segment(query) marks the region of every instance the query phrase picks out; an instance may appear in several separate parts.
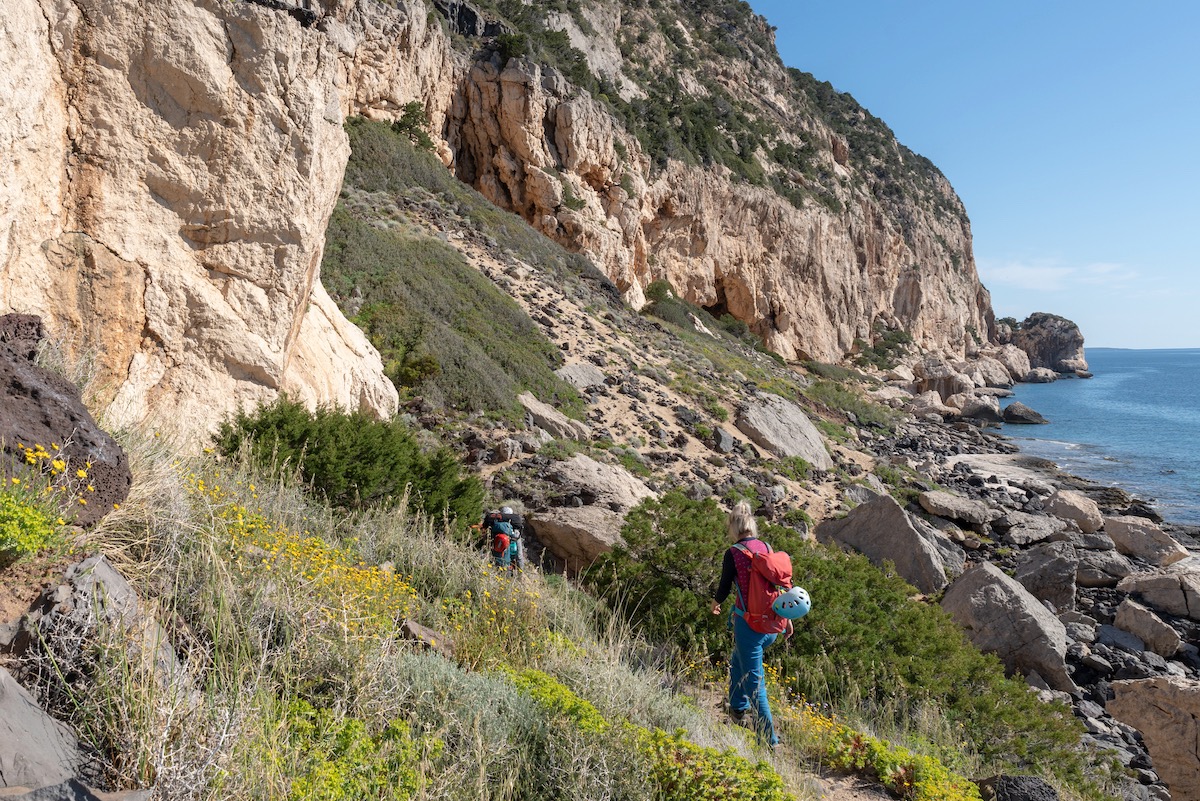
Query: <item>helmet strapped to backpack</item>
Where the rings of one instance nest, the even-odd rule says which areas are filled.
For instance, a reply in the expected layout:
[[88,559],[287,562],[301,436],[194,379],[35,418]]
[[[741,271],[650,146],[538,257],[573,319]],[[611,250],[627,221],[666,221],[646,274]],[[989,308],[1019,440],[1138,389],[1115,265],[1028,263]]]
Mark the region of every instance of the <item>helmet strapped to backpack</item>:
[[792,587],[779,595],[773,603],[772,608],[775,613],[782,618],[789,620],[797,620],[806,615],[811,610],[811,602],[807,591],[800,587]]

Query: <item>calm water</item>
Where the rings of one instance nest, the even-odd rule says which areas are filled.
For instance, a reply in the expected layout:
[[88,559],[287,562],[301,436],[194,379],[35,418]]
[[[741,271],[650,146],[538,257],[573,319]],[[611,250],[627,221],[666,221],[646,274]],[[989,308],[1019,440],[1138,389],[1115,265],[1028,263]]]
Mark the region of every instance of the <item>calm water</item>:
[[1060,380],[1051,384],[1018,384],[1015,398],[1039,412],[1051,422],[1042,426],[1005,426],[1005,433],[1013,438],[1023,452],[1051,459],[1066,471],[1097,482],[1120,487],[1141,498],[1151,500],[1167,521],[1200,525],[1200,349],[1138,350],[1087,348],[1086,357],[1095,378],[1084,380]]

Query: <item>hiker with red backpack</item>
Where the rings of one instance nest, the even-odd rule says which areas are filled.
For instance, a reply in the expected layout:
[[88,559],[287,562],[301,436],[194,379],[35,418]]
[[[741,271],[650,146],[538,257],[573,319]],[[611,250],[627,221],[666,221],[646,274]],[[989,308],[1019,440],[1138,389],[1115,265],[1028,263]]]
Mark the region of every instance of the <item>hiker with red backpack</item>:
[[498,512],[488,512],[484,517],[481,527],[488,544],[493,565],[514,574],[524,568],[525,558],[522,540],[523,532],[523,517],[514,512],[511,507],[505,506]]
[[757,524],[748,501],[739,501],[728,517],[728,533],[734,544],[724,553],[721,578],[711,609],[713,615],[721,614],[721,605],[732,589],[736,589],[737,595],[731,617],[734,645],[730,661],[729,709],[734,721],[741,722],[749,711],[754,716],[755,728],[773,749],[779,742],[768,701],[763,665],[763,650],[774,642],[780,632],[789,638],[794,631],[793,622],[808,612],[810,604],[807,594],[802,588],[791,586],[791,559],[786,553],[774,551],[757,537]]

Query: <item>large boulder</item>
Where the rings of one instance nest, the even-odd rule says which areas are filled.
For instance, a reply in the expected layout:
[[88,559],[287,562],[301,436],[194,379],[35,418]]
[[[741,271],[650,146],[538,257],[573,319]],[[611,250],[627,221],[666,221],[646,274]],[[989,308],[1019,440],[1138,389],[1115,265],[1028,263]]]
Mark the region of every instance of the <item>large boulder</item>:
[[833,464],[820,433],[799,406],[779,396],[768,393],[760,393],[739,412],[736,424],[737,428],[758,445],[778,456],[785,457],[799,457],[818,469],[825,470],[832,468]]
[[57,784],[75,776],[83,760],[77,739],[67,728],[46,714],[5,669],[0,666],[0,788],[25,787],[35,789]]
[[974,395],[954,396],[962,400],[956,404],[961,418],[977,420],[987,423],[1003,422],[1003,414],[1000,408],[999,400],[993,395]]
[[1189,556],[1162,569],[1147,573],[1134,574],[1125,578],[1117,585],[1117,589],[1137,596],[1142,603],[1160,612],[1200,622],[1200,558]]
[[918,417],[924,417],[928,415],[936,415],[941,418],[951,418],[957,416],[959,410],[944,403],[941,395],[937,391],[929,390],[911,398],[904,404],[903,408]]
[[918,499],[921,507],[931,514],[952,520],[964,522],[976,527],[984,526],[999,515],[983,502],[943,491],[927,491],[921,493]]
[[557,439],[585,441],[591,437],[590,428],[584,423],[571,419],[553,407],[537,399],[532,393],[526,392],[518,396],[518,400],[526,411],[527,422],[534,427],[541,429]]
[[1157,772],[1170,791],[1173,799],[1200,799],[1200,682],[1176,677],[1158,677],[1149,679],[1114,681],[1111,686],[1114,698],[1105,705],[1110,715],[1140,731]]
[[1136,557],[1156,566],[1166,566],[1185,559],[1189,556],[1188,550],[1151,520],[1138,516],[1114,516],[1104,520],[1104,530],[1112,539],[1116,547],[1121,553]]
[[1074,694],[1079,692],[1066,667],[1065,655],[1068,642],[1064,625],[1019,583],[986,561],[967,570],[947,588],[941,606],[965,631],[974,644],[981,650],[996,654],[1008,671],[1028,675],[1035,672],[1054,689]]
[[1005,407],[1002,414],[1002,419],[1005,423],[1021,425],[1026,424],[1036,425],[1043,424],[1048,422],[1042,415],[1026,405],[1018,401],[1014,401]]
[[[71,502],[74,523],[85,526],[93,524],[126,498],[132,485],[132,476],[127,456],[111,436],[100,428],[84,405],[78,388],[61,376],[37,365],[32,360],[42,333],[40,319],[27,315],[7,315],[0,318],[0,447],[9,458],[20,465],[26,459],[21,447],[31,448],[40,445],[49,456],[44,461],[62,458],[67,468],[58,473],[69,480],[65,489],[85,504]],[[86,479],[76,479],[76,470],[85,470]],[[6,471],[0,466],[0,476]]]
[[1179,633],[1151,610],[1129,598],[1125,598],[1118,607],[1114,622],[1114,626],[1140,638],[1152,652],[1168,658],[1174,656],[1182,643]]
[[578,504],[552,508],[530,515],[527,521],[533,533],[552,554],[563,562],[568,572],[575,573],[591,564],[598,556],[621,542],[620,532],[627,512],[646,498],[654,497],[654,493],[638,478],[622,467],[600,463],[583,454],[578,454],[570,459],[556,463],[550,476],[551,480],[564,489],[564,494],[579,499]]
[[958,371],[951,365],[933,356],[929,356],[914,365],[915,382],[917,393],[936,392],[943,401],[953,395],[972,391],[977,384],[968,376]]
[[1009,374],[1011,381],[1016,382],[1022,381],[1032,368],[1028,355],[1024,351],[1012,344],[1006,344],[991,352],[992,357],[1004,365]]
[[1048,368],[1037,367],[1030,370],[1022,380],[1024,383],[1052,383],[1058,380],[1059,374],[1055,371]]
[[143,605],[132,587],[103,555],[94,555],[68,568],[65,575],[65,583],[47,588],[33,607],[22,619],[19,628],[5,648],[19,655],[31,647],[40,648],[53,655],[72,654],[79,648],[79,642],[111,631],[126,644],[128,663],[133,670],[143,671],[147,681],[155,682],[164,713],[173,703],[196,704],[199,698],[190,674],[177,657],[165,630]]
[[1076,551],[1078,558],[1076,582],[1079,586],[1092,588],[1101,587],[1116,587],[1121,580],[1135,573],[1134,567],[1127,558],[1112,550],[1100,550],[1078,547]]
[[960,548],[926,522],[910,515],[889,495],[883,495],[854,509],[844,518],[825,521],[816,528],[816,535],[819,541],[847,546],[864,554],[874,564],[881,565],[886,561],[892,562],[901,577],[925,593],[936,593],[948,585],[947,573],[955,575],[963,569],[965,558]]
[[993,522],[992,526],[1001,533],[1003,540],[1009,545],[1026,546],[1047,540],[1063,531],[1066,526],[1065,522],[1057,518],[1011,510]]
[[558,376],[581,392],[586,392],[596,387],[603,387],[606,382],[606,374],[596,366],[588,362],[579,362],[566,365],[555,371]]
[[602,554],[623,542],[620,532],[624,522],[624,515],[602,506],[589,505],[580,507],[562,507],[552,508],[529,515],[526,521],[534,535],[555,557],[561,560],[567,573],[574,575],[587,568]]
[[621,466],[601,463],[583,454],[577,454],[571,458],[554,464],[551,473],[552,480],[561,486],[582,488],[582,494],[594,499],[593,503],[623,514],[647,498],[654,497],[655,493],[640,479]]
[[983,355],[972,362],[972,366],[983,379],[983,385],[988,387],[1005,388],[1013,387],[1015,379],[1006,365],[999,360],[987,355]]
[[1088,370],[1088,365],[1084,356],[1084,338],[1077,325],[1071,321],[1056,315],[1039,312],[1029,316],[1013,334],[1013,344],[1028,354],[1032,368],[1046,368],[1062,374]]
[[1078,492],[1059,489],[1045,501],[1044,508],[1047,513],[1063,520],[1067,520],[1076,523],[1082,532],[1087,533],[1098,531],[1104,526],[1104,519],[1096,502]]
[[1039,544],[1024,554],[1016,569],[1014,578],[1037,599],[1049,603],[1059,612],[1073,610],[1075,606],[1076,578],[1079,560],[1074,545],[1064,542]]

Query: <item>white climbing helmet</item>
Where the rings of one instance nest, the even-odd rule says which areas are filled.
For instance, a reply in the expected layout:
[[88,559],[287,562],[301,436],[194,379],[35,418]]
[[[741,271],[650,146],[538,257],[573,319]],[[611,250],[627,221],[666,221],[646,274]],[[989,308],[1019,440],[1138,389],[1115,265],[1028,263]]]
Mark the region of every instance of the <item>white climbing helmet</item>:
[[778,616],[790,620],[795,620],[803,617],[811,610],[811,602],[807,591],[800,587],[792,587],[778,596],[772,605],[772,609]]

